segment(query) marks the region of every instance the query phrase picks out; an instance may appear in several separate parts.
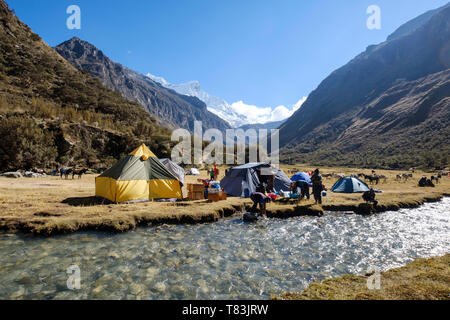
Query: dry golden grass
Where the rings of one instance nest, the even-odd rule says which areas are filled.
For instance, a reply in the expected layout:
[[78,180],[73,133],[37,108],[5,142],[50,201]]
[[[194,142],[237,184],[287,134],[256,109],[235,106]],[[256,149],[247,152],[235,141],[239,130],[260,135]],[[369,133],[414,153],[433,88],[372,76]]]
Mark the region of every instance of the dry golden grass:
[[[0,177],[0,228],[6,230],[17,230],[45,235],[85,230],[124,231],[133,229],[138,225],[143,225],[151,223],[190,223],[215,221],[222,217],[231,215],[236,212],[242,210],[245,200],[237,198],[231,199],[225,202],[213,203],[202,201],[173,203],[155,202],[149,202],[129,204],[102,204],[94,199],[95,189],[95,175],[86,175],[80,180],[62,180],[58,177],[9,179]],[[193,177],[188,177],[188,180],[193,181]],[[185,189],[183,194],[188,194]]]
[[306,290],[301,293],[285,293],[278,297],[272,297],[272,299],[293,300],[376,300],[450,300],[450,254],[444,255],[446,256],[427,259],[418,259],[403,267],[392,269],[382,273],[380,278],[381,282],[380,289],[369,290],[367,284],[368,276],[362,276],[346,275],[342,277],[334,279],[328,279],[320,283],[311,283]]
[[[252,202],[248,199],[230,198],[226,201],[214,203],[203,201],[171,203],[152,202],[128,204],[99,204],[93,197],[95,190],[95,175],[88,175],[79,180],[62,180],[58,177],[9,179],[0,177],[0,229],[12,231],[18,230],[46,235],[84,230],[129,231],[139,225],[162,223],[186,223],[211,222],[241,211]],[[385,174],[388,178],[387,183],[382,183],[375,187],[381,189],[385,192],[377,195],[381,210],[393,210],[403,207],[414,207],[426,201],[438,199],[445,194],[450,194],[450,178],[444,177],[436,188],[417,188],[417,181],[424,173],[415,173],[413,179],[407,182],[398,182],[393,179],[400,172],[379,170],[376,174]],[[335,194],[328,191],[328,196],[324,198],[323,206],[313,206],[313,200],[303,201],[298,206],[296,203],[284,204],[276,202],[268,204],[268,212],[274,217],[286,217],[307,214],[321,214],[325,210],[356,210],[362,202],[361,194]],[[321,168],[324,173],[333,172],[347,174],[362,172],[370,173],[370,170],[360,170],[345,168]],[[201,176],[186,176],[186,183],[196,182],[198,178],[207,178],[207,171],[201,171]],[[336,179],[325,179],[325,185],[330,189]],[[314,168],[307,168],[296,165],[296,169],[311,170]],[[223,177],[224,167],[221,167],[219,179]],[[281,167],[287,173],[292,167]],[[182,194],[188,195],[185,187]]]

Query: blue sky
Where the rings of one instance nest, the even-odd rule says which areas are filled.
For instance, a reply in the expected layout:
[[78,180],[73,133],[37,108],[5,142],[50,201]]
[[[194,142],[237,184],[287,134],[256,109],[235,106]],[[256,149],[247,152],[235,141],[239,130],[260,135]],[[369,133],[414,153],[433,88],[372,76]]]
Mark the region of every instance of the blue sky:
[[[5,0],[21,20],[27,24],[50,45],[54,46],[72,37],[77,36],[94,44],[112,59],[144,74],[149,73],[163,77],[172,83],[180,83],[198,79],[204,90],[229,102],[242,101],[246,104],[274,108],[280,105],[291,106],[318,86],[320,82],[334,70],[343,65],[370,45],[381,42],[400,25],[426,11],[446,4],[448,0],[348,0],[342,1],[318,0],[128,0]],[[66,26],[66,8],[74,4],[81,8],[81,30],[68,30]],[[381,9],[381,30],[369,30],[366,26],[367,15],[366,10],[369,5],[378,5]]]

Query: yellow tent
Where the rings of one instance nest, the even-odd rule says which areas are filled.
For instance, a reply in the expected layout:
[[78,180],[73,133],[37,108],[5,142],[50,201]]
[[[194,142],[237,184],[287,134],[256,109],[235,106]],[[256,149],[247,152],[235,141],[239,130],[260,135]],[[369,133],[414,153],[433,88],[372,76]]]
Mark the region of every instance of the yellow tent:
[[153,199],[167,199],[171,198],[182,199],[181,186],[179,181],[172,175],[147,146],[143,144],[98,177],[96,179],[96,196],[104,198],[116,203],[142,201]]

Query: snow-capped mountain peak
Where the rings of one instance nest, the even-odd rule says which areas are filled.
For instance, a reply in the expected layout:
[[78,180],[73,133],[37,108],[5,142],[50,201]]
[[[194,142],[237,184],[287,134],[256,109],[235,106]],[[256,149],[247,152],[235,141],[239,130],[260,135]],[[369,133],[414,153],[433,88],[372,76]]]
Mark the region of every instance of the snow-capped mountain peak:
[[264,108],[248,105],[240,101],[230,105],[228,102],[221,98],[213,96],[202,90],[199,82],[195,80],[180,84],[171,84],[163,78],[148,73],[147,77],[167,88],[171,89],[181,94],[196,97],[201,100],[206,104],[209,111],[214,113],[221,118],[229,123],[232,127],[236,128],[250,124],[262,124],[270,122],[281,121],[287,119],[291,114],[297,110],[306,99],[306,97],[302,98],[295,105],[291,106],[292,111],[284,106],[279,106],[273,110],[270,108]]
[[146,76],[158,83],[167,88],[171,89],[181,94],[196,97],[203,101],[207,106],[209,111],[216,113],[220,117],[229,123],[233,127],[238,127],[245,124],[249,123],[245,116],[241,115],[234,111],[231,107],[225,100],[211,95],[202,90],[199,82],[195,80],[180,84],[172,84],[167,81],[163,78],[150,74]]

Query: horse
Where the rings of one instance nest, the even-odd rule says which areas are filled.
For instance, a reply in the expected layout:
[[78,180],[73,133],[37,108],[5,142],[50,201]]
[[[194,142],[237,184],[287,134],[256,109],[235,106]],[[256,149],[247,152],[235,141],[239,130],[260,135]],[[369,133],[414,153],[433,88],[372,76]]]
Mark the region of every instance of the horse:
[[411,173],[404,173],[403,172],[402,177],[406,183],[408,180],[408,179],[413,177],[413,174]]
[[61,179],[62,179],[64,175],[66,180],[67,178],[68,180],[69,175],[73,173],[74,170],[71,168],[61,168],[60,171],[60,175]]
[[89,169],[83,168],[85,169],[77,170],[73,170],[72,173],[72,179],[74,179],[74,176],[77,175],[78,175],[78,179],[81,179],[83,174],[86,174],[88,170]]
[[410,173],[405,173],[401,174],[397,174],[396,177],[396,181],[402,181],[407,182],[409,178],[411,178],[414,176]]
[[364,175],[365,180],[369,180],[369,181],[372,185],[374,181],[377,185],[378,184],[380,179],[379,176],[375,175]]
[[345,175],[344,174],[340,174],[332,173],[333,177],[336,178],[340,179],[345,177]]
[[433,175],[432,174],[431,179],[432,183],[434,181],[436,181],[436,184],[438,184],[442,176],[439,174],[437,175]]

